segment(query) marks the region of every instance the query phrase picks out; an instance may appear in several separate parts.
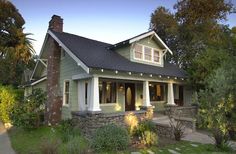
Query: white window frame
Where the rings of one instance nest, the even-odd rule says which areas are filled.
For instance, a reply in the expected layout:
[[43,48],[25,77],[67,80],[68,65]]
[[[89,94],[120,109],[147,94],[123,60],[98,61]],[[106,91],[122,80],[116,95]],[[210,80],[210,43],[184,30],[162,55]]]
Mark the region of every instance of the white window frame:
[[[157,64],[159,64],[159,66],[162,62],[162,51],[159,49],[155,48],[145,45],[137,43],[133,46],[135,46],[137,44],[141,46],[142,46],[142,58],[136,58],[135,55],[135,47],[133,47],[133,58],[136,60],[146,62]],[[145,47],[150,48],[151,48],[151,60],[146,60],[145,57],[145,53],[144,49],[145,51]],[[160,51],[159,52],[159,62],[155,62],[154,59],[154,50]]]
[[[70,86],[71,83],[69,79],[65,79],[63,85],[63,106],[69,106],[70,102],[70,88],[71,84]],[[66,88],[66,82],[69,82],[69,93],[68,91],[69,95],[68,94],[69,98],[68,101],[69,101],[67,105],[65,101],[67,100],[65,100],[66,98],[65,96],[66,92],[65,93]]]
[[[143,52],[145,52],[143,50],[143,46],[140,44],[135,44],[134,46],[134,58],[140,60],[144,59],[143,58],[144,54]],[[135,51],[136,53],[135,49],[135,45],[140,45],[141,47],[141,54],[142,54],[141,58],[137,58],[135,55],[136,54]]]

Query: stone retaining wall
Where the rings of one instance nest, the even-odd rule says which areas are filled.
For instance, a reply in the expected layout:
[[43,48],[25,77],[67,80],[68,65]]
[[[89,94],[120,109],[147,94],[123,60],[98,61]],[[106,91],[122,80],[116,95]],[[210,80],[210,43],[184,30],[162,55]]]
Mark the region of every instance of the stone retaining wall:
[[166,124],[156,124],[157,132],[158,136],[161,137],[165,137],[169,138],[174,139],[174,135],[173,130],[170,125]]
[[196,116],[197,114],[197,107],[195,106],[166,106],[166,110],[170,110],[170,113],[175,117],[185,117],[192,118]]
[[194,118],[190,118],[178,117],[180,118],[175,118],[174,117],[175,121],[179,121],[187,128],[191,129],[193,132],[196,131],[196,120]]
[[124,112],[116,113],[97,113],[79,112],[72,112],[72,119],[79,125],[77,125],[86,136],[91,136],[96,129],[103,126],[109,124],[113,124],[111,123],[124,127],[126,127],[125,120],[125,116],[129,115],[130,114],[135,114],[139,121],[143,119],[145,119],[149,118],[150,113],[149,112],[144,110],[139,110],[141,111]]

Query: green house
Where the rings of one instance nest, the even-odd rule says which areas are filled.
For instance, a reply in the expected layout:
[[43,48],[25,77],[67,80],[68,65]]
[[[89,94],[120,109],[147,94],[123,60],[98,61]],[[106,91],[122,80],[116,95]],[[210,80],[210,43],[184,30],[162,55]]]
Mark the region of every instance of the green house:
[[185,71],[173,64],[169,63],[166,59],[166,55],[172,55],[172,51],[167,46],[154,31],[149,31],[116,44],[110,44],[63,32],[63,19],[59,16],[54,15],[49,23],[49,27],[37,63],[31,76],[31,82],[25,88],[25,95],[29,95],[34,88],[40,88],[47,91],[47,100],[46,105],[49,119],[71,118],[71,112],[73,111],[110,113],[132,111],[140,110],[140,107],[147,107],[154,106],[157,111],[162,110],[165,104],[171,105],[186,106],[191,105],[192,90],[186,83],[187,76]]

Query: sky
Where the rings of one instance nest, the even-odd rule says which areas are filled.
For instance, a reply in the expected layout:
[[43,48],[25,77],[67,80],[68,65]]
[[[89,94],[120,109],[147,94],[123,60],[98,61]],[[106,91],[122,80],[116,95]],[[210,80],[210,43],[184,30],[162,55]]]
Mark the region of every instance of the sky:
[[[61,16],[64,20],[63,31],[66,32],[109,43],[113,44],[127,39],[144,32],[148,31],[151,13],[159,6],[163,6],[173,11],[173,6],[177,0],[11,0],[11,1],[19,11],[25,20],[26,24],[24,25],[26,33],[33,33],[30,37],[34,39],[33,45],[37,54],[40,52],[48,27],[48,23],[54,14]],[[224,23],[229,25],[231,27],[236,26],[236,14],[228,15],[228,21]],[[236,6],[236,0],[232,0],[234,5]]]

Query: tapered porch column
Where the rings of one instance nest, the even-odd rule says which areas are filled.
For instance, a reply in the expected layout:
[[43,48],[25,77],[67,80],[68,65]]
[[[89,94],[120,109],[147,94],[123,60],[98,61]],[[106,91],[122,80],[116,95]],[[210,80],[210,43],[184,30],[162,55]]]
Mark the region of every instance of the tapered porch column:
[[144,81],[143,84],[143,106],[146,107],[150,107],[151,106],[150,101],[149,85],[149,82],[148,81]]
[[91,81],[90,90],[90,95],[89,104],[88,111],[95,112],[101,111],[99,101],[99,81],[98,77],[92,77]]
[[86,110],[85,99],[85,81],[83,80],[78,80],[78,84],[77,82],[78,88],[78,107],[79,111],[85,111]]
[[174,100],[174,96],[173,87],[173,83],[171,82],[169,83],[168,84],[168,100],[167,105],[175,105]]

